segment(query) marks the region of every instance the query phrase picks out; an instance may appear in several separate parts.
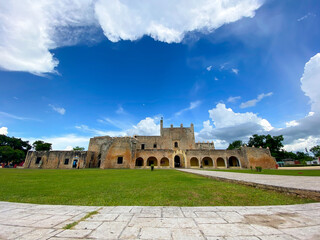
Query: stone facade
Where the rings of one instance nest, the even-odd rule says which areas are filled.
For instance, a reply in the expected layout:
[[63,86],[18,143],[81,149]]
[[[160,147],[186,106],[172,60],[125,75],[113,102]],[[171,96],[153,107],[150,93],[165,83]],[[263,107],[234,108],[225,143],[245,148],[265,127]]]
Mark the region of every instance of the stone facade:
[[189,127],[182,127],[184,126],[165,128],[163,126],[163,120],[160,121],[160,136],[111,137],[107,136],[91,138],[89,144],[88,151],[43,151],[39,152],[29,151],[26,157],[25,167],[30,168],[91,168],[98,167],[103,169],[110,168],[149,168],[152,164],[157,168],[173,168],[177,167],[184,168],[247,168],[259,166],[263,168],[276,168],[276,161],[271,155],[269,149],[249,147],[244,146],[239,149],[231,150],[216,150],[213,142],[199,143],[195,143],[194,128],[193,124]]

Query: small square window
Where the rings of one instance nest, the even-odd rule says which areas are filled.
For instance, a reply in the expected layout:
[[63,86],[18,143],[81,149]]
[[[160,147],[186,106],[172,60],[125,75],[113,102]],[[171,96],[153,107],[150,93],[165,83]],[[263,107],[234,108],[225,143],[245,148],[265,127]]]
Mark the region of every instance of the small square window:
[[175,146],[177,149],[178,145],[178,142],[175,142],[174,144],[174,148]]
[[68,165],[69,163],[69,159],[67,157],[64,162],[64,165]]
[[145,144],[141,144],[141,149],[145,149]]
[[123,162],[123,157],[118,157],[117,164],[122,164]]
[[36,162],[34,163],[39,164],[41,160],[41,157],[37,157]]
[[157,148],[157,144],[155,144],[154,143],[153,148]]

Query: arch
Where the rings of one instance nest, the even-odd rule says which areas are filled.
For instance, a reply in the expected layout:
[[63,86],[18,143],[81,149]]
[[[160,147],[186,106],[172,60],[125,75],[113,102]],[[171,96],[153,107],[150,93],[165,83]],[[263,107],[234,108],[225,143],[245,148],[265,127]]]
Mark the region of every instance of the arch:
[[148,158],[147,161],[147,166],[151,166],[151,164],[154,164],[154,166],[158,166],[157,159],[154,157],[152,156]]
[[144,166],[144,162],[143,158],[140,157],[136,159],[135,166],[138,167],[143,167]]
[[165,167],[169,167],[169,159],[165,157],[163,157],[160,161],[160,166]]
[[175,168],[179,168],[181,165],[181,160],[180,156],[176,155],[174,158],[174,166]]
[[229,156],[228,164],[229,162],[229,167],[240,167],[240,162],[237,157],[233,156],[231,156],[230,158]]
[[190,160],[190,167],[199,167],[199,161],[196,157],[192,157]]
[[205,167],[213,167],[213,162],[211,158],[209,157],[204,157],[202,160],[202,166]]
[[224,159],[222,157],[218,157],[220,158],[217,158],[217,167],[226,167]]

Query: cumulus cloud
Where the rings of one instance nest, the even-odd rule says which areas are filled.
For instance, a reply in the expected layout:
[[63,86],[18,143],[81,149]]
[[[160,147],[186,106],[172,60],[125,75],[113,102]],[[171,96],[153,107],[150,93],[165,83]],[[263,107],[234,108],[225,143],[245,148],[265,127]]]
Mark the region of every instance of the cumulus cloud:
[[178,116],[179,116],[185,112],[196,108],[197,108],[199,105],[200,107],[201,101],[198,100],[198,101],[191,102],[189,106],[189,107],[183,109],[175,113],[176,118]]
[[203,122],[203,127],[200,131],[197,136],[199,140],[217,140],[225,142],[231,142],[238,139],[245,140],[253,134],[260,134],[273,129],[271,125],[267,120],[260,117],[256,114],[250,112],[242,113],[236,113],[230,108],[226,108],[226,104],[218,103],[216,107],[208,111],[213,124],[212,125],[210,120]]
[[0,135],[7,135],[8,133],[8,128],[6,127],[1,127],[0,130]]
[[272,94],[274,93],[270,92],[266,94],[263,93],[259,95],[258,95],[257,99],[253,99],[246,102],[244,102],[240,104],[240,108],[245,108],[252,107],[254,106],[264,98],[267,97],[272,96]]
[[217,0],[213,1],[203,0],[165,0],[161,1],[139,0],[58,0],[31,1],[15,0],[17,1],[0,1],[0,68],[12,71],[26,71],[37,74],[54,72],[59,62],[49,50],[63,46],[74,45],[86,38],[90,39],[95,29],[102,29],[106,37],[111,41],[115,42],[121,40],[136,40],[145,35],[166,43],[181,42],[187,32],[195,31],[211,32],[225,24],[234,22],[244,17],[254,17],[256,11],[262,4],[264,0]]
[[318,53],[309,60],[305,65],[304,72],[302,78],[300,79],[301,83],[301,88],[305,95],[310,98],[311,109],[313,112],[317,112],[320,113],[320,91],[319,87],[320,83],[320,53]]
[[62,115],[64,115],[66,111],[64,108],[53,106],[55,105],[50,104],[49,105],[53,110]]
[[[253,134],[269,134],[273,136],[280,135],[284,135],[284,148],[288,151],[304,151],[304,149],[320,144],[320,92],[319,84],[320,74],[320,53],[319,53],[309,59],[309,61],[305,64],[304,72],[300,80],[301,82],[301,89],[310,100],[310,104],[311,110],[304,118],[296,119],[286,122],[284,128],[273,128],[267,120],[260,117],[257,114],[249,112],[243,113],[236,113],[230,108],[226,108],[225,104],[217,104],[217,106],[209,111],[209,116],[213,123],[212,125],[210,120],[203,122],[203,128],[196,135],[199,140],[213,140],[223,146],[223,143],[227,142],[231,142],[238,139],[245,141]],[[271,92],[266,94],[260,94],[257,98],[241,104],[246,107],[254,105],[265,97],[273,95]]]

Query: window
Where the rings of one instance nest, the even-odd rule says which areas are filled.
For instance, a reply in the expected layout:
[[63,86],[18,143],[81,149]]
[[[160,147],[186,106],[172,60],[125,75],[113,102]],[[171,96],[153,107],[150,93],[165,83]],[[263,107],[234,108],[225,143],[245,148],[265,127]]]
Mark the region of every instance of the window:
[[117,164],[122,164],[123,162],[123,157],[118,157],[117,162]]
[[178,142],[175,142],[174,144],[174,148],[175,146],[177,149],[178,145]]
[[153,148],[157,148],[157,144],[155,143],[153,146]]
[[41,157],[37,157],[36,162],[34,163],[39,164],[41,160]]
[[141,149],[145,149],[145,144],[141,144]]
[[64,165],[68,165],[69,163],[69,159],[67,157],[64,162]]

